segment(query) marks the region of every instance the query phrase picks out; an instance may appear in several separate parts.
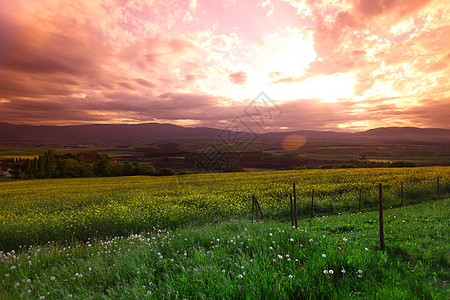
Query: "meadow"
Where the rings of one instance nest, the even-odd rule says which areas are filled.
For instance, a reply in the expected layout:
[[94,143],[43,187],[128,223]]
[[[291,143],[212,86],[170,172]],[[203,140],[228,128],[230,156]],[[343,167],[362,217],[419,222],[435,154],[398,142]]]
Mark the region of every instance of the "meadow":
[[156,228],[146,233],[98,239],[90,239],[85,242],[59,243],[50,242],[42,246],[32,246],[0,254],[1,299],[201,299],[205,298],[226,299],[448,299],[450,271],[450,240],[449,235],[450,199],[445,199],[385,210],[386,252],[379,251],[377,237],[378,225],[376,212],[357,213],[299,219],[299,229],[288,226],[285,222],[266,220],[253,223],[247,219],[231,220],[198,226],[188,226],[171,230]]
[[447,197],[450,192],[450,167],[413,168],[312,170],[255,172],[214,174],[201,174],[165,177],[137,176],[105,178],[53,179],[0,182],[0,250],[6,251],[24,246],[40,244],[55,241],[61,242],[108,236],[124,236],[150,231],[155,226],[171,229],[184,225],[202,224],[236,218],[250,218],[252,193],[256,195],[266,218],[289,222],[289,195],[292,191],[292,183],[297,183],[298,209],[300,215],[309,215],[311,193],[314,188],[316,214],[334,214],[358,210],[358,200],[361,191],[361,211],[375,210],[378,202],[378,183],[383,183],[384,207],[394,207],[400,205],[401,193],[400,184],[404,183],[404,204],[437,198],[436,178],[440,178],[440,197]]

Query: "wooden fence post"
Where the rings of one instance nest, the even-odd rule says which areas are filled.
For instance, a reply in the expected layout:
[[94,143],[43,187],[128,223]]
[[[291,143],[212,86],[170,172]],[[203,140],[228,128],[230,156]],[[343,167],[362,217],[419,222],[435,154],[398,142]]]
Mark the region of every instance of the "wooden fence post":
[[404,206],[404,195],[403,197],[404,193],[404,184],[405,183],[401,182],[401,206]]
[[255,195],[254,194],[252,195],[254,203],[254,208],[256,208],[256,218],[259,219],[258,210],[261,215],[261,219],[263,219],[264,218],[262,210],[259,204]]
[[254,217],[255,205],[255,201],[254,194],[252,194],[252,224],[254,221]]
[[439,175],[437,178],[437,200],[441,199],[440,198],[440,194],[439,181]]
[[255,196],[255,201],[261,215],[261,219],[263,219],[264,218],[263,213],[258,201],[257,200]]
[[379,225],[380,244],[380,250],[383,251],[384,249],[384,240],[383,221],[383,204],[382,187],[382,183],[379,183]]
[[294,203],[294,218],[295,226],[296,230],[298,228],[297,223],[297,199],[296,194],[295,183],[294,181],[293,186]]
[[360,188],[359,193],[359,212],[361,212],[361,202],[362,192],[362,188]]
[[314,189],[312,189],[311,209],[311,218],[315,217],[314,216]]
[[258,203],[256,198],[257,197],[253,195],[254,200],[255,204],[256,218],[258,220],[259,220],[259,216]]
[[290,210],[291,224],[292,228],[294,226],[294,222],[293,209],[293,203],[292,194],[289,195],[290,199]]

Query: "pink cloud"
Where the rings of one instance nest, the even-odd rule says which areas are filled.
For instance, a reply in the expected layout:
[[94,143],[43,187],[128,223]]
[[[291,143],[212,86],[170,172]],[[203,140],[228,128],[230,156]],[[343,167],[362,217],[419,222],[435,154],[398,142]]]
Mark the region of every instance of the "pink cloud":
[[[268,121],[268,128],[327,129],[364,122],[371,124],[399,123],[449,127],[443,120],[449,120],[445,108],[449,103],[450,25],[446,7],[436,1],[376,0],[324,3],[317,1],[266,1],[263,6],[256,0],[223,2],[197,1],[196,5],[188,1],[154,1],[150,4],[144,1],[114,2],[79,1],[69,4],[58,1],[36,1],[9,0],[0,3],[0,120],[8,122],[67,124],[110,122],[144,122],[162,120],[169,122],[188,120],[204,126],[218,126],[238,116],[244,117],[249,95],[259,93],[260,89],[285,84],[287,91],[298,91],[298,95],[277,102],[284,113],[282,119]],[[304,95],[294,85],[319,76],[349,73],[357,79],[350,98],[331,103]],[[313,55],[305,62],[297,57],[308,46]],[[385,99],[392,97],[409,104],[397,107]],[[294,41],[301,38],[305,42],[294,45],[286,41],[288,33]],[[274,99],[279,96],[274,88]]]
[[241,71],[237,72],[236,72],[229,75],[229,79],[232,83],[240,85],[244,85],[247,81],[247,75],[245,72]]

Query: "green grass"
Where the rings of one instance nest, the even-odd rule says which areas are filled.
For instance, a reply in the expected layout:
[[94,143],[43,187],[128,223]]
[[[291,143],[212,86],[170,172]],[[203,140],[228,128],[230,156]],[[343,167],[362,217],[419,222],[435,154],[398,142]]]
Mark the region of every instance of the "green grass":
[[376,210],[378,199],[378,182],[383,183],[384,207],[394,207],[400,205],[400,182],[404,182],[404,196],[406,204],[436,198],[436,177],[440,175],[441,197],[448,197],[450,190],[450,167],[429,167],[431,168],[316,170],[254,172],[215,174],[201,174],[163,177],[143,176],[104,178],[54,179],[18,181],[0,181],[0,250],[16,249],[20,246],[40,244],[50,241],[61,241],[76,239],[85,240],[90,237],[119,236],[151,230],[153,226],[159,225],[170,229],[185,224],[204,224],[213,220],[247,217],[250,213],[252,194],[256,195],[266,216],[276,219],[289,217],[289,195],[292,191],[292,182],[297,184],[298,207],[300,215],[309,215],[312,188],[315,192],[314,209],[317,214],[332,214],[358,210],[359,189],[362,189],[362,211]]
[[171,231],[159,230],[126,237],[119,237],[61,244],[53,243],[2,254],[0,260],[1,298],[46,299],[145,299],[205,298],[292,299],[445,299],[449,296],[450,210],[450,200],[446,199],[384,211],[385,223],[386,252],[378,252],[378,214],[373,212],[299,219],[299,229],[293,229],[287,221],[266,220],[253,223],[244,218],[200,226],[189,226]]

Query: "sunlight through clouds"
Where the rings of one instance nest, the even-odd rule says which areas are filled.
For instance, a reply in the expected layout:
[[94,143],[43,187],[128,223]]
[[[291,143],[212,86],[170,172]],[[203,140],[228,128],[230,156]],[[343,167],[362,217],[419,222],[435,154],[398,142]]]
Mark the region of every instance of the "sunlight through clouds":
[[[450,29],[450,7],[441,1],[386,1],[354,0],[340,1],[254,0],[217,3],[203,0],[179,1],[120,1],[116,0],[67,2],[55,0],[13,0],[0,2],[0,77],[0,99],[8,99],[1,102],[0,118],[6,122],[37,124],[77,124],[115,122],[139,123],[157,120],[180,124],[203,126],[223,123],[242,113],[242,107],[263,90],[279,105],[299,105],[307,101],[311,102],[310,109],[319,109],[320,104],[343,103],[329,108],[329,121],[318,118],[307,123],[295,122],[299,117],[272,124],[273,128],[316,129],[339,129],[351,123],[354,130],[378,123],[449,127],[447,123],[434,118],[431,110],[449,105]],[[370,109],[389,98],[402,106],[388,105],[383,106],[385,116],[372,114]],[[181,108],[167,98],[168,93],[187,100]],[[198,106],[205,98],[209,98],[208,107]],[[202,119],[198,109],[209,116],[209,121]],[[358,103],[370,103],[361,112]],[[432,101],[433,107],[421,107],[427,101]],[[344,121],[334,117],[340,115],[350,119]]]

